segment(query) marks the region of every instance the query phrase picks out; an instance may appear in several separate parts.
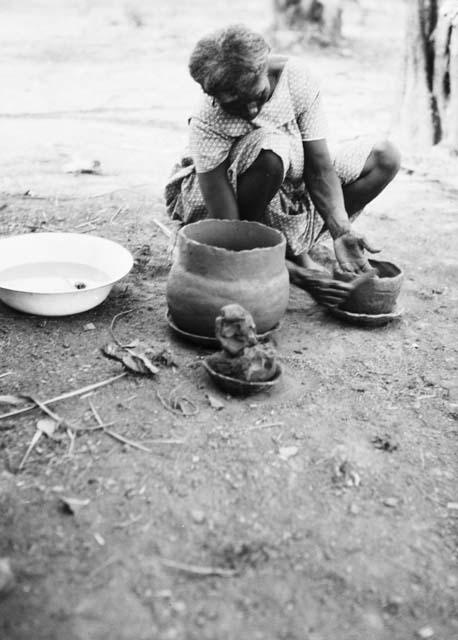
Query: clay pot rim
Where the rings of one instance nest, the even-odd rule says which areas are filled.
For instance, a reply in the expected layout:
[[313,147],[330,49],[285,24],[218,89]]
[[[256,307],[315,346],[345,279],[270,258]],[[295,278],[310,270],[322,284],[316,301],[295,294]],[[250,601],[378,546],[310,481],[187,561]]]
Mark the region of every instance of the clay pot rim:
[[278,383],[282,375],[283,371],[281,364],[277,363],[274,375],[270,380],[264,381],[246,381],[219,373],[214,370],[210,362],[211,356],[210,356],[201,361],[202,365],[212,379],[219,384],[220,387],[230,394],[229,387],[232,387],[232,395],[236,389],[236,394],[245,395],[270,389]]
[[377,265],[384,264],[389,265],[395,269],[397,273],[393,275],[389,275],[381,276],[376,273],[374,277],[380,280],[387,280],[397,278],[404,275],[403,269],[391,261],[383,260],[369,259],[369,264],[377,269]]
[[[381,276],[376,273],[372,274],[372,279],[385,280],[391,280],[397,278],[404,275],[403,269],[394,263],[386,260],[369,259],[368,262],[373,268],[377,269],[379,264],[385,264],[393,267],[397,272],[393,275],[389,275]],[[348,273],[335,268],[334,274],[340,275]],[[352,280],[354,280],[363,275],[364,274],[356,274]]]
[[[282,248],[286,248],[286,237],[278,230],[262,223],[252,221],[240,220],[205,219],[183,226],[179,231],[179,235],[184,236],[187,242],[198,247],[207,247],[212,250],[218,252],[230,254],[250,254],[269,251],[273,249]],[[279,242],[274,245],[266,247],[255,247],[251,249],[246,249],[236,250],[220,247],[195,240],[186,236],[185,231],[192,226],[194,227],[211,221],[230,225],[234,223],[255,226],[268,230],[278,236]]]

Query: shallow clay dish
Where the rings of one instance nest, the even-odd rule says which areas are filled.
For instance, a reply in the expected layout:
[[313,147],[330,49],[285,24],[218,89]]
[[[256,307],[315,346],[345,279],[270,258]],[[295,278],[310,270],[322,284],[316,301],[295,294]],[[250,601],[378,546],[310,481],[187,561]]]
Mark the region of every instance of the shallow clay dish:
[[338,307],[330,307],[329,312],[336,317],[355,325],[370,327],[378,327],[386,324],[401,317],[403,313],[403,309],[395,307],[393,311],[389,313],[375,314],[363,314],[350,312]]
[[217,386],[224,391],[232,395],[246,395],[258,393],[262,391],[269,391],[277,384],[281,376],[282,372],[280,365],[277,364],[276,371],[273,378],[269,381],[251,382],[241,380],[218,373],[212,367],[208,358],[202,361],[202,363],[207,372]]
[[[185,340],[192,343],[211,348],[220,348],[220,345],[218,341],[215,337],[199,335],[193,334],[183,330],[177,326],[173,320],[169,311],[166,313],[166,319],[169,326],[176,334]],[[257,334],[258,341],[262,342],[270,337],[276,331],[280,328],[280,323],[279,323],[268,331],[262,334]]]
[[[395,308],[397,299],[399,295],[403,279],[403,273],[401,269],[390,262],[373,260],[368,261],[375,271],[373,277],[363,278],[360,283],[355,285],[355,287],[343,304],[338,308],[354,314],[361,315],[382,315],[391,314]],[[350,281],[355,276],[336,270],[333,276],[337,279],[345,281]]]

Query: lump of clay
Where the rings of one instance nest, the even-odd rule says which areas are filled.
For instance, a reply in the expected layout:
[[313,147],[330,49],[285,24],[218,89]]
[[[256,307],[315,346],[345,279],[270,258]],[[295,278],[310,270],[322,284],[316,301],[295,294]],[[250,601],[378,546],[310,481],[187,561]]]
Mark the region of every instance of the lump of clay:
[[217,317],[215,325],[215,334],[221,345],[223,350],[213,355],[209,360],[210,365],[217,373],[244,381],[253,382],[267,381],[273,378],[277,369],[276,356],[275,351],[272,347],[259,344],[256,335],[256,328],[252,316],[242,307],[236,304],[227,305],[221,309],[221,314]]
[[250,382],[254,382],[267,381],[273,378],[277,368],[275,357],[275,352],[273,348],[258,344],[250,347],[246,347],[238,356],[232,356],[224,351],[219,352],[211,357],[210,362],[212,367],[216,372],[226,376]]
[[223,349],[229,354],[234,356],[241,353],[245,347],[251,346],[257,343],[255,323],[250,313],[241,306],[237,304],[229,304],[221,308],[220,315],[216,318],[215,325],[215,334]]

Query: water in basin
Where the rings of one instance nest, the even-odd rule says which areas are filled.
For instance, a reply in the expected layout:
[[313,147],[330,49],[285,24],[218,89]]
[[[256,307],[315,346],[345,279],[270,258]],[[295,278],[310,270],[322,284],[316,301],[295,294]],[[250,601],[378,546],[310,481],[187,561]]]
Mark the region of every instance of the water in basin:
[[65,293],[92,288],[104,285],[110,282],[110,278],[104,271],[89,265],[70,262],[62,262],[51,261],[45,262],[28,263],[9,267],[0,271],[0,287],[20,291],[36,293]]

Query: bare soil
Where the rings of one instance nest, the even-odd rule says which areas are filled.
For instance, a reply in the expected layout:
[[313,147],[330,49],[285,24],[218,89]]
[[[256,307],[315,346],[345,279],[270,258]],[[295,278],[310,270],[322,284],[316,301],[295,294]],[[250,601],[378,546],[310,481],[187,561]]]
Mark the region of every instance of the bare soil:
[[[4,640],[348,640],[429,638],[449,640],[458,636],[456,542],[457,538],[456,447],[458,407],[457,352],[457,215],[456,161],[441,154],[406,158],[409,166],[369,208],[357,225],[384,249],[381,257],[398,263],[405,271],[401,321],[373,330],[342,324],[316,305],[303,291],[292,288],[288,311],[274,340],[285,375],[275,391],[243,399],[226,396],[212,386],[200,362],[209,351],[177,340],[167,325],[164,293],[170,260],[167,239],[153,222],[153,217],[171,227],[165,216],[161,186],[186,136],[186,116],[196,95],[186,76],[186,54],[198,34],[235,19],[267,27],[266,9],[260,0],[185,4],[174,1],[152,9],[146,1],[129,4],[70,2],[66,11],[44,0],[26,9],[8,2],[1,21],[6,50],[0,73],[13,89],[1,106],[0,129],[2,133],[0,234],[82,229],[81,223],[99,217],[91,233],[118,240],[133,252],[136,267],[101,306],[86,313],[64,318],[29,317],[0,304],[0,394],[32,393],[42,400],[122,373],[123,366],[101,355],[115,314],[134,308],[114,329],[122,342],[135,338],[173,351],[177,363],[151,378],[130,374],[86,397],[60,401],[51,408],[79,428],[96,426],[88,401],[116,433],[149,449],[144,452],[98,431],[79,431],[72,450],[68,436],[56,441],[43,436],[21,473],[17,469],[42,415],[38,409],[17,418],[0,421],[0,557],[9,557],[16,579],[14,590],[0,598],[0,638]],[[307,51],[324,80],[332,131],[384,136],[393,121],[402,36],[398,3],[366,3],[367,15],[350,9],[344,49]],[[101,160],[104,176],[72,176],[61,168],[77,151]],[[172,391],[194,402],[198,414],[186,417],[163,406]],[[71,514],[62,500],[70,497],[85,501]],[[208,393],[225,406],[216,410]]]

